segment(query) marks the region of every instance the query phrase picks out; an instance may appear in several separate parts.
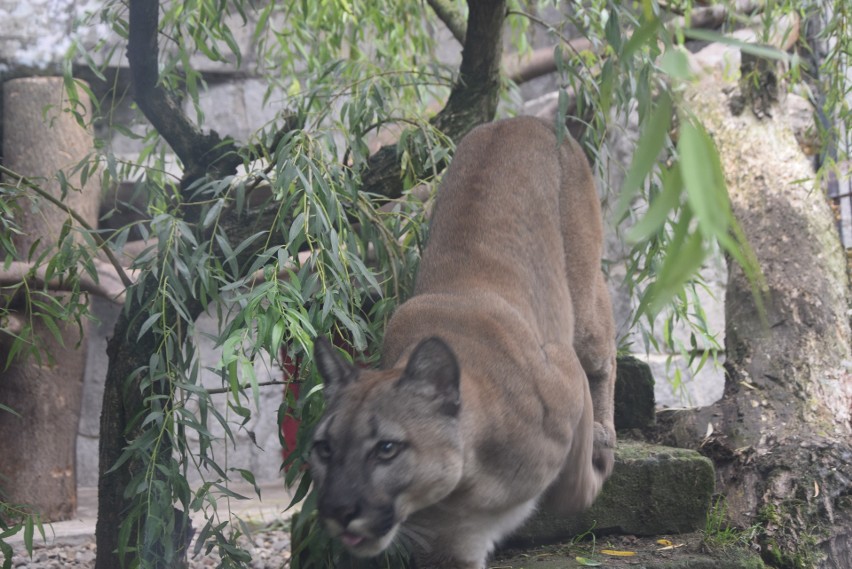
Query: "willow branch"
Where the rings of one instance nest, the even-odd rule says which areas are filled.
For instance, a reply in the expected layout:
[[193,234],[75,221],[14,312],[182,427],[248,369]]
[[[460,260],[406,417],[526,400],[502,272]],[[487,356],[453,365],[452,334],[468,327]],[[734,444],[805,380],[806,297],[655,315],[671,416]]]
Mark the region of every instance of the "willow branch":
[[0,165],[0,173],[16,180],[16,182],[26,187],[45,200],[68,213],[81,227],[87,230],[100,249],[108,259],[118,276],[126,287],[132,286],[133,282],[127,275],[119,262],[107,244],[87,222],[84,218],[71,208],[47,192],[37,184],[33,182],[26,177]]
[[[287,385],[293,383],[302,383],[298,380],[282,381],[274,380],[276,381],[258,382],[256,387],[261,387],[281,385]],[[204,390],[210,395],[220,394],[224,394],[232,392],[232,388],[228,387],[223,388],[212,388]],[[251,384],[245,384],[240,386],[240,389],[247,389],[251,387]]]

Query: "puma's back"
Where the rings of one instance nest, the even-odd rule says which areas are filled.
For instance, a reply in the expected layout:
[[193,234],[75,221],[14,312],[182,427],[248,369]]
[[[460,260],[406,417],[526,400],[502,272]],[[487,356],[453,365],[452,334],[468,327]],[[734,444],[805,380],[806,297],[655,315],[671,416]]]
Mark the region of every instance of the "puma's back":
[[600,270],[601,226],[598,199],[586,159],[571,138],[560,143],[550,127],[537,119],[517,118],[478,127],[461,142],[439,190],[414,295],[397,310],[386,329],[382,371],[361,371],[344,362],[325,342],[316,344],[316,359],[326,386],[327,411],[316,430],[310,465],[318,488],[319,510],[331,533],[357,555],[376,555],[398,537],[410,548],[419,568],[481,568],[496,541],[515,529],[542,500],[562,511],[578,511],[590,505],[612,468],[612,398],[615,348],[612,314]]

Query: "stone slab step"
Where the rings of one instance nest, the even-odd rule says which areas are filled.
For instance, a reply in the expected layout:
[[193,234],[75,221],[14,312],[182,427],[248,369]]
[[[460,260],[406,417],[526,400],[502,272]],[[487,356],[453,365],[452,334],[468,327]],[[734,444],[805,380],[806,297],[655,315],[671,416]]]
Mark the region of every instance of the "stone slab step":
[[594,505],[587,511],[575,516],[567,517],[555,516],[542,510],[508,541],[507,546],[515,548],[568,540],[573,536],[592,531],[596,534],[627,534],[639,536],[686,533],[704,528],[715,484],[714,468],[711,461],[694,451],[648,444],[636,441],[619,440],[614,471]]

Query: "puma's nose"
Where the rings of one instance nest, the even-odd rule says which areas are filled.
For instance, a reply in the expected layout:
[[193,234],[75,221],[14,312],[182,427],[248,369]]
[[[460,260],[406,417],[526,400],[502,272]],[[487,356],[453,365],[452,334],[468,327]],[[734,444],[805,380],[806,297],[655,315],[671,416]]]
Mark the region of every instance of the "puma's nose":
[[330,515],[345,528],[346,528],[351,521],[357,517],[360,512],[360,506],[356,503],[350,503],[344,504],[337,505],[331,508]]
[[339,477],[326,480],[319,492],[318,508],[320,516],[341,525],[342,529],[346,528],[350,522],[360,514],[361,509],[356,477],[342,472]]

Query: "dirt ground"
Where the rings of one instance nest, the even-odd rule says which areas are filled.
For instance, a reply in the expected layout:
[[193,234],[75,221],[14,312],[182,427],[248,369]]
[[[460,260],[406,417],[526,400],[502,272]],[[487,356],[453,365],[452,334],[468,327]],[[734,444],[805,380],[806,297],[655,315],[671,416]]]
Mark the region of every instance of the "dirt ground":
[[647,537],[625,536],[610,536],[570,543],[545,546],[520,552],[506,551],[500,553],[489,565],[489,569],[572,569],[582,567],[649,569],[677,569],[681,568],[700,569],[757,569],[763,567],[757,555],[730,548],[709,548],[700,532],[680,535]]

